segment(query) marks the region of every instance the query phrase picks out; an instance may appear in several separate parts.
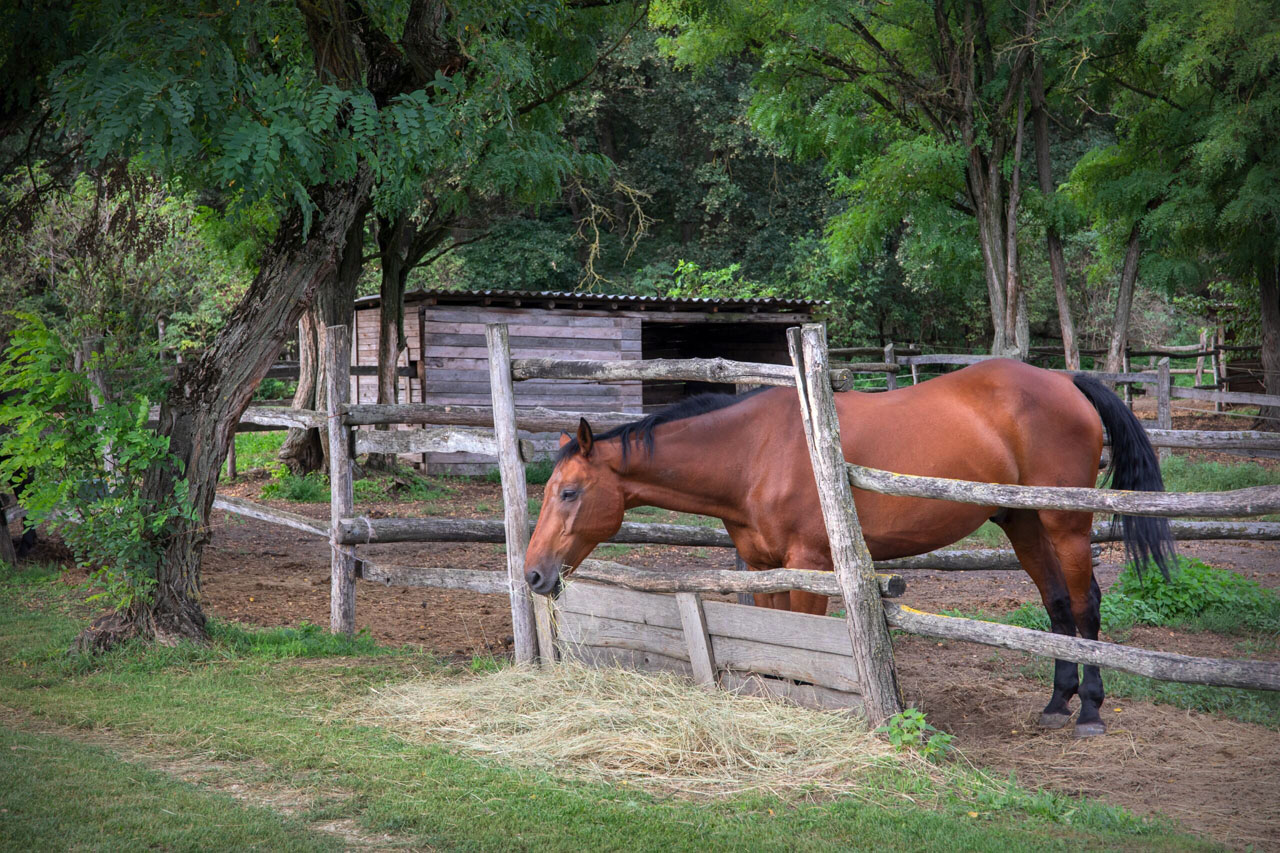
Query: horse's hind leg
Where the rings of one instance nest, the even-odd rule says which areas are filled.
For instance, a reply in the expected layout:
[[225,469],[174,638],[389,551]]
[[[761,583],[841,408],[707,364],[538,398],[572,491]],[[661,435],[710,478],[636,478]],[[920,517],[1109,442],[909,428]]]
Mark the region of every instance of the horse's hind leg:
[[[1090,538],[1091,514],[1078,512],[1040,511],[1040,519],[1054,550],[1068,593],[1072,615],[1081,637],[1097,641],[1099,632],[1101,591],[1093,574]],[[1105,696],[1099,667],[1085,663],[1079,688],[1081,706],[1074,731],[1079,738],[1104,734],[1106,729],[1099,713]]]
[[[1054,633],[1075,637],[1076,624],[1071,603],[1071,597],[1051,541],[1035,510],[1011,510],[998,523],[1007,535],[1024,569],[1036,584],[1050,621],[1051,629]],[[1041,725],[1050,728],[1061,728],[1071,720],[1070,701],[1079,689],[1079,672],[1075,662],[1056,660],[1055,665],[1053,693],[1040,718]]]

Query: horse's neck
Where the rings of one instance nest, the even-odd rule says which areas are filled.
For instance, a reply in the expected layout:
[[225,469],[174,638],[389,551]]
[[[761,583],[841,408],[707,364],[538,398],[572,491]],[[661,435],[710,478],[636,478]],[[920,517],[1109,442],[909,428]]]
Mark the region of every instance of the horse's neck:
[[742,515],[741,484],[726,476],[724,467],[712,461],[728,447],[742,449],[741,440],[749,440],[749,431],[738,434],[738,419],[721,417],[716,413],[659,425],[655,432],[655,449],[652,455],[637,447],[632,446],[626,467],[619,467],[627,507],[650,506],[681,512],[711,516],[732,522]]

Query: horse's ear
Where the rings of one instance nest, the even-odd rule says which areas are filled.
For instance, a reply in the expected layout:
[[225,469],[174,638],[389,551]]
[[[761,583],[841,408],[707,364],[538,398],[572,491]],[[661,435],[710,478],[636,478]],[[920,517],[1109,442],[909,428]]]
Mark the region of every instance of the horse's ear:
[[590,426],[585,418],[580,418],[577,434],[577,438],[583,457],[589,456],[593,445],[593,434]]
[[558,447],[562,448],[572,440],[572,438],[568,432],[562,431],[559,438],[559,442]]

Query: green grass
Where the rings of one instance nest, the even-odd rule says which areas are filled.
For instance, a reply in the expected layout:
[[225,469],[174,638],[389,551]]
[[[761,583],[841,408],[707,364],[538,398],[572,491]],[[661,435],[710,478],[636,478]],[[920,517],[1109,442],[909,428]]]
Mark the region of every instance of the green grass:
[[261,494],[263,498],[305,503],[317,503],[328,502],[331,497],[327,478],[321,472],[313,472],[301,476],[290,473],[285,468],[278,468],[273,472],[271,480],[264,485]]
[[264,808],[241,804],[228,795],[212,792],[118,758],[105,750],[49,735],[33,734],[0,728],[0,849],[18,851],[39,850],[126,849],[205,850],[263,849],[284,851],[340,850],[343,846],[338,840],[307,828],[303,822]]
[[270,431],[268,432],[242,432],[235,435],[237,470],[241,472],[256,468],[272,468],[276,463],[276,456],[287,435],[286,431]]
[[643,506],[627,510],[623,520],[646,523],[663,523],[716,528],[723,528],[722,520],[713,517],[662,509],[654,507]]
[[400,471],[394,476],[372,472],[353,482],[353,496],[356,503],[368,503],[390,501],[434,502],[451,497],[457,493],[457,489],[436,477],[426,477],[407,471]]
[[[553,472],[555,464],[553,460],[539,460],[526,464],[525,468],[526,482],[531,485],[544,485],[550,478]],[[500,470],[496,467],[484,473],[483,480],[492,483],[501,483]]]
[[[290,789],[317,801],[336,790],[344,795],[310,811],[311,819],[349,819],[370,833],[394,833],[414,845],[450,849],[734,850],[939,849],[993,850],[1142,849],[1214,849],[1172,829],[1166,822],[1141,820],[1104,804],[987,781],[958,765],[928,773],[889,761],[877,767],[857,795],[814,803],[760,795],[697,800],[661,797],[628,787],[578,782],[457,755],[439,747],[418,745],[334,714],[341,705],[385,684],[428,673],[452,679],[430,659],[365,646],[357,657],[280,660],[275,651],[296,641],[318,652],[311,631],[299,637],[264,632],[257,643],[224,631],[207,650],[132,648],[81,667],[60,662],[67,643],[84,621],[72,617],[79,607],[39,575],[10,576],[0,586],[0,689],[7,704],[28,715],[87,730],[110,728],[114,735],[173,756],[222,762],[219,772]],[[263,817],[190,786],[122,768],[109,755],[49,739],[48,758],[0,754],[14,783],[0,786],[11,800],[28,803],[20,815],[6,814],[4,839],[22,839],[18,850],[57,847],[275,849],[324,846],[283,818]],[[83,836],[100,825],[117,830],[107,844]],[[207,834],[188,842],[181,833],[188,817]],[[486,669],[495,663],[477,659],[472,668]]]
[[1166,491],[1196,492],[1209,491],[1225,491],[1263,485],[1280,485],[1280,469],[1268,469],[1255,463],[1226,463],[1191,460],[1185,457],[1174,455],[1161,465]]

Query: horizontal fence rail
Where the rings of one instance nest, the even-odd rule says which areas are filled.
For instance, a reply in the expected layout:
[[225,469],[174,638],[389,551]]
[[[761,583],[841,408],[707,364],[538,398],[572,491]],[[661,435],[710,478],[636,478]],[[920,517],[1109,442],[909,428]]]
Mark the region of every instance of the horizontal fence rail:
[[[554,359],[526,359],[512,359],[512,376],[514,380],[545,379],[592,380],[605,382],[639,380],[696,381],[725,384],[758,384],[782,386],[795,386],[794,370],[788,365],[742,362],[720,358],[704,359],[661,359],[618,361],[566,361]],[[839,389],[851,383],[851,370],[833,369],[830,373],[832,385]]]
[[1018,508],[1117,513],[1133,515],[1170,517],[1177,516],[1231,517],[1258,515],[1280,512],[1280,486],[1260,486],[1225,492],[1141,492],[1069,487],[1042,487],[996,484],[895,473],[846,463],[849,479],[854,487],[889,495],[948,500],[964,503]]
[[1161,680],[1270,691],[1280,690],[1280,663],[1242,660],[1199,658],[1173,653],[1159,652],[983,621],[922,612],[893,602],[884,602],[886,618],[890,626],[915,634],[945,639],[957,639],[1021,651],[1062,660],[1102,666]]

